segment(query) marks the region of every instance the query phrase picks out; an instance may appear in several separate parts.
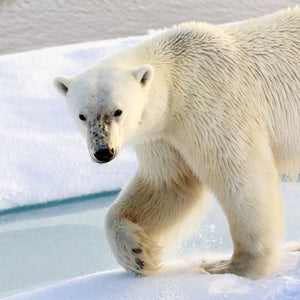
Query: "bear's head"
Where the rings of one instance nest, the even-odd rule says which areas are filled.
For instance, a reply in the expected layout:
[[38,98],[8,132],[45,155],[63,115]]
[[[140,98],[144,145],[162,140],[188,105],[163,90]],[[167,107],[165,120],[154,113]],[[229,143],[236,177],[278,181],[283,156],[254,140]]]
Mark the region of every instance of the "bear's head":
[[57,77],[54,82],[56,88],[62,95],[66,97],[68,107],[74,120],[83,136],[86,138],[89,151],[93,160],[100,163],[105,163],[110,161],[118,155],[123,145],[135,143],[135,139],[144,134],[150,122],[147,118],[148,112],[151,107],[148,106],[150,85],[154,76],[154,70],[152,66],[146,64],[132,70],[128,68],[102,63],[98,63],[97,65],[85,71],[74,77]]

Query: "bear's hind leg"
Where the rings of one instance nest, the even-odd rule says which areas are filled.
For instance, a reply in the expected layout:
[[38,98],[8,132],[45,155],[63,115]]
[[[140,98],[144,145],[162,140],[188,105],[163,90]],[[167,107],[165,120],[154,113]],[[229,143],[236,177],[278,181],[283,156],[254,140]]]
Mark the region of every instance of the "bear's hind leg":
[[254,165],[256,170],[248,172],[249,177],[242,184],[243,189],[237,189],[234,191],[227,189],[227,194],[224,188],[219,195],[218,199],[227,217],[234,248],[234,252],[231,259],[227,261],[222,261],[207,265],[202,266],[208,273],[230,273],[255,279],[272,273],[277,266],[279,261],[280,244],[283,234],[283,216],[282,203],[279,191],[279,177],[275,167],[261,163]]

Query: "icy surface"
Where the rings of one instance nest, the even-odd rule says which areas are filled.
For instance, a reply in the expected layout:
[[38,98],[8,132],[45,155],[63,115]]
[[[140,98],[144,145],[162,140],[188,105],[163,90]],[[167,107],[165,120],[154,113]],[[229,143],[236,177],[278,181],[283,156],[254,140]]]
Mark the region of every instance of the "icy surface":
[[0,53],[18,52],[38,48],[42,46],[52,46],[83,41],[88,41],[119,37],[125,37],[130,35],[145,34],[149,27],[154,29],[168,27],[185,21],[203,21],[216,24],[231,22],[256,17],[288,7],[299,5],[299,0],[266,0],[262,1],[252,0],[187,0],[183,1],[179,0],[165,1],[158,0],[144,1],[128,0],[124,1],[98,0],[81,1],[73,0],[39,0],[32,5],[32,1],[6,0],[0,0]]
[[[80,201],[73,203],[63,202],[58,205],[3,215],[0,220],[0,298],[39,288],[43,289],[27,293],[10,299],[130,299],[218,299],[222,298],[235,299],[291,299],[299,300],[300,292],[300,252],[290,252],[285,254],[281,267],[277,275],[256,281],[252,281],[232,275],[202,275],[196,271],[202,260],[215,260],[229,257],[232,249],[228,227],[225,217],[217,203],[213,201],[203,219],[200,228],[195,229],[191,237],[181,244],[177,251],[165,257],[165,266],[162,273],[149,278],[137,278],[125,273],[121,270],[109,271],[118,266],[105,240],[103,229],[103,220],[107,210],[116,195],[87,201]],[[284,183],[280,189],[284,200],[287,241],[300,240],[299,223],[300,207],[299,203],[300,187],[292,187]]]
[[300,299],[300,253],[289,253],[284,257],[286,269],[283,273],[266,278],[257,281],[253,281],[230,274],[220,275],[203,275],[197,273],[197,269],[196,262],[175,263],[155,276],[145,278],[133,277],[121,270],[108,271],[79,278],[61,283],[57,285],[7,298],[5,299],[24,300],[41,300],[50,300],[54,299],[59,300],[103,299],[110,300],[116,299],[120,300],[125,299],[137,300],[168,299],[172,300],[179,299],[203,299],[270,299],[277,300],[290,299]]

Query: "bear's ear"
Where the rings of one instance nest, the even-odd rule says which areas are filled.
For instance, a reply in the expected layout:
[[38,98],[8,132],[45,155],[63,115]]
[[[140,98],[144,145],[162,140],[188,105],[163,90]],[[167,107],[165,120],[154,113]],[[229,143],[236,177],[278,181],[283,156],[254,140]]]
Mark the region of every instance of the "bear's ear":
[[54,83],[54,85],[58,92],[64,96],[66,96],[67,93],[70,85],[72,82],[72,78],[70,77],[64,77],[60,76],[60,77],[55,78]]
[[144,86],[148,85],[152,80],[154,75],[154,70],[152,66],[146,64],[144,65],[132,73],[138,82],[140,82],[141,85]]

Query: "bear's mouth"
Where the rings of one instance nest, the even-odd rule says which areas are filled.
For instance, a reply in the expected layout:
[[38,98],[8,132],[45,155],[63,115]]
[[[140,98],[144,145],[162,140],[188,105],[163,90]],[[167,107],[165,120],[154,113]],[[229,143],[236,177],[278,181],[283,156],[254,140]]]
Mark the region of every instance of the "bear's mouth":
[[91,154],[92,160],[98,163],[106,163],[111,161],[115,158],[116,154],[114,148],[106,147],[102,148],[99,148],[98,150]]

